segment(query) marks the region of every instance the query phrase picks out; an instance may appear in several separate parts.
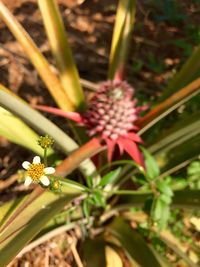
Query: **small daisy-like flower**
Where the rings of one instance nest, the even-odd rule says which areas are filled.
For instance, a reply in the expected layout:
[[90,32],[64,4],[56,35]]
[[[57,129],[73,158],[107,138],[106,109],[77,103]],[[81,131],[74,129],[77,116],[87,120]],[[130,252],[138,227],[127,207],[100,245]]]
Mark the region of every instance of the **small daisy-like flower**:
[[26,173],[25,182],[25,186],[29,186],[33,181],[33,183],[37,183],[41,182],[44,186],[49,186],[50,182],[48,177],[46,176],[52,174],[56,171],[55,170],[53,167],[45,167],[45,166],[42,162],[41,164],[41,160],[39,156],[35,156],[32,163],[25,161],[22,163],[22,167],[27,171]]

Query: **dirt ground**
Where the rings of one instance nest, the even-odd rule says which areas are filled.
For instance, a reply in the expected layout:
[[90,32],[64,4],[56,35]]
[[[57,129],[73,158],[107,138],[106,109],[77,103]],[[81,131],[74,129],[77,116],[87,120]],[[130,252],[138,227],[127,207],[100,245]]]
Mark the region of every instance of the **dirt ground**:
[[[199,40],[196,28],[200,25],[200,6],[198,1],[181,1],[180,8],[181,12],[174,9],[176,13],[173,18],[167,13],[163,14],[163,9],[159,9],[155,4],[156,1],[144,1],[138,1],[135,31],[132,36],[132,42],[127,66],[128,80],[136,89],[136,93],[139,98],[151,101],[160,95],[167,81],[184,60],[189,56]],[[58,0],[76,62],[82,78],[95,82],[101,81],[106,79],[110,47],[115,16],[116,0]],[[0,21],[0,82],[32,104],[56,105],[21,48],[2,21]],[[73,254],[70,249],[62,250],[64,240],[70,240],[70,236],[66,234],[53,239],[28,252],[8,266],[10,267],[25,266],[39,266],[74,266]],[[31,36],[49,61],[54,64],[36,0],[2,0],[21,23]],[[19,169],[23,160],[32,157],[31,153],[24,149],[10,143],[0,136],[0,204],[10,196],[14,197],[21,193],[20,187],[16,182],[11,186],[3,186],[1,191],[1,183],[6,183],[7,179]],[[183,14],[183,18],[179,17],[178,13]]]

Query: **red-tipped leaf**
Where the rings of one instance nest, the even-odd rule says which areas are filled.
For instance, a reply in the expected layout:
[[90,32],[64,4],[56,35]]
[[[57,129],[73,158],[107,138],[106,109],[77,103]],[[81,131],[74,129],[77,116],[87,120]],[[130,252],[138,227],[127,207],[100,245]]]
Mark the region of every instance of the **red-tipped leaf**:
[[143,157],[139,149],[138,150],[138,146],[132,141],[127,139],[124,139],[123,142],[124,148],[125,150],[130,156],[134,161],[143,167],[144,167],[144,162]]
[[124,151],[123,140],[122,138],[118,138],[117,140],[117,144],[119,148],[120,155],[123,155]]
[[135,142],[142,143],[143,143],[143,141],[139,135],[135,133],[131,132],[129,132],[128,135],[129,139],[130,139]]
[[67,112],[57,108],[41,105],[34,105],[33,107],[39,110],[54,114],[55,115],[67,118],[68,119],[69,119],[78,123],[83,123],[83,119],[79,113],[75,112]]
[[108,138],[105,139],[107,146],[107,153],[108,161],[111,162],[112,160],[112,158],[114,151],[116,143],[115,141]]

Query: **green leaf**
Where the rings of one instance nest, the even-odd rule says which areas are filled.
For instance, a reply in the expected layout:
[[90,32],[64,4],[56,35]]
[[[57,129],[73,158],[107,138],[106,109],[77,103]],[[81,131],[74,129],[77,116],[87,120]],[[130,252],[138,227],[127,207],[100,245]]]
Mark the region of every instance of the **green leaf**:
[[59,71],[59,76],[66,94],[75,107],[75,108],[79,108],[83,105],[84,97],[83,92],[80,84],[78,72],[76,67],[68,41],[61,15],[60,16],[59,8],[55,0],[38,0],[39,7],[41,12],[45,27],[48,37],[52,52],[56,61],[57,66]]
[[141,147],[141,149],[143,153],[145,160],[146,171],[146,175],[149,180],[152,180],[159,176],[160,172],[158,165],[154,157],[143,147]]
[[173,202],[173,204],[177,207],[196,209],[199,209],[200,205],[200,190],[182,190],[174,193]]
[[90,197],[87,199],[87,202],[93,206],[97,205],[96,204],[96,202],[94,198]]
[[90,207],[89,200],[87,199],[83,201],[83,212],[85,217],[88,218],[89,218],[90,214]]
[[167,181],[158,181],[156,184],[158,189],[159,189],[160,192],[170,197],[173,196],[173,191],[171,189],[170,185],[165,182]]
[[152,216],[153,221],[158,221],[160,220],[162,216],[162,213],[163,207],[166,205],[159,197],[153,200],[153,208],[151,214],[151,218]]
[[174,190],[181,190],[185,189],[188,185],[188,183],[186,179],[180,178],[175,178],[177,179],[173,179],[172,183],[171,181],[171,185],[173,189]]
[[169,204],[172,202],[170,197],[169,197],[165,195],[161,195],[154,199],[153,201],[153,205],[151,209],[151,217],[154,222],[156,222],[157,226],[159,229],[160,230],[166,228],[169,219],[170,213],[170,208]]
[[107,169],[109,169],[113,166],[124,165],[128,165],[125,168],[129,165],[129,166],[139,168],[137,169],[141,171],[141,169],[137,163],[136,163],[132,160],[116,160],[118,161],[114,161],[110,163],[106,164],[102,167],[100,168],[98,172],[101,173]]
[[[61,151],[67,155],[78,148],[78,146],[75,141],[71,138],[58,127],[49,120],[43,116],[37,111],[32,109],[27,103],[18,97],[13,94],[7,89],[4,86],[0,85],[0,105],[18,116],[29,125],[42,134],[47,134],[52,137],[55,141],[56,145],[61,149]],[[91,160],[87,159],[80,163],[79,167],[84,175],[88,176],[93,174],[97,170]]]
[[86,182],[88,187],[91,188],[93,187],[93,177],[91,176],[86,176]]
[[200,137],[200,135],[198,135],[193,138],[188,140],[182,144],[172,149],[166,153],[163,154],[158,156],[164,161],[159,165],[162,165],[162,169],[163,171],[167,171],[171,169],[173,171],[179,170],[182,166],[186,166],[185,162],[186,163],[188,163],[190,162],[195,158],[199,156],[200,146],[200,141],[199,143]]
[[0,207],[0,228],[1,226],[10,215],[16,208],[21,202],[22,200],[22,198],[18,198],[16,199],[5,203],[1,206]]
[[193,175],[198,173],[199,175],[200,171],[200,161],[196,161],[192,162],[189,166],[187,170],[188,175]]
[[163,208],[161,220],[158,222],[158,225],[159,229],[165,229],[167,227],[168,221],[170,217],[170,208],[168,204],[166,204]]
[[174,125],[163,134],[156,143],[152,145],[149,149],[152,153],[160,153],[166,151],[168,151],[173,148],[181,144],[195,136],[199,134],[200,134],[200,119],[199,121],[200,112],[195,113],[197,114],[192,114],[189,118],[183,119]]
[[200,132],[200,122],[199,117],[200,113],[198,112],[189,117],[178,122],[169,129],[162,135],[160,137],[154,144],[149,147],[149,151],[154,154],[161,169],[165,171],[195,156],[199,155],[199,150],[200,142],[199,144]]
[[132,31],[135,19],[136,5],[136,0],[120,0],[118,6],[112,40],[111,50],[110,54],[109,73],[109,79],[120,78],[118,79],[123,79],[125,64],[127,59],[129,42],[130,40],[130,35]]
[[107,230],[110,233],[116,238],[117,238],[124,250],[128,253],[129,257],[133,259],[139,266],[143,267],[147,267],[151,266],[156,267],[161,267],[160,263],[158,261],[148,246],[146,242],[141,236],[141,235],[131,228],[129,224],[122,219],[120,218],[116,218],[109,226]]
[[173,199],[169,196],[164,194],[161,194],[159,197],[160,201],[161,200],[167,205],[171,204],[172,200]]
[[88,239],[86,239],[82,246],[83,256],[84,262],[86,263],[86,267],[104,267],[106,266],[105,251],[105,241],[99,238],[95,238],[94,240]]
[[1,229],[0,242],[0,252],[1,266],[6,266],[18,253],[28,242],[32,240],[35,235],[39,232],[52,217],[56,214],[70,201],[76,196],[81,193],[82,189],[81,186],[78,191],[71,185],[65,186],[64,193],[61,195],[54,194],[50,192],[44,192],[36,199],[31,203],[25,207],[20,213],[20,215],[12,219],[12,222],[6,222]]
[[[43,156],[44,152],[42,148],[38,145],[37,141],[39,137],[36,133],[18,118],[6,110],[4,108],[0,107],[0,135],[3,136],[10,141],[14,143],[22,146],[28,149],[33,151],[38,155]],[[53,151],[54,150],[50,149],[47,151],[48,155],[49,155],[53,153]]]
[[96,205],[101,207],[105,207],[106,203],[105,199],[101,192],[97,191],[94,191],[92,196],[94,200]]
[[[198,208],[200,205],[200,190],[182,190],[178,191],[175,191],[172,200],[172,207],[188,208],[195,209],[193,208]],[[145,202],[149,199],[152,198],[152,194],[148,193],[150,194],[132,195],[120,196],[118,204],[120,204],[124,207],[128,207],[132,206],[137,207],[143,207]]]
[[110,172],[104,176],[102,178],[99,184],[99,186],[102,186],[103,187],[107,185],[108,184],[116,182],[116,181],[118,178],[121,171],[121,168],[117,168],[116,170]]
[[0,5],[0,17],[5,23],[22,47],[41,77],[50,93],[60,108],[66,111],[73,111],[74,107],[67,95],[65,94],[64,90],[60,81],[57,77],[51,66],[42,54],[39,49],[29,35],[22,26],[10,12],[3,3],[1,0]]
[[200,161],[195,161],[191,163],[187,169],[188,179],[192,181],[196,181],[200,179]]
[[171,263],[168,262],[166,258],[163,257],[165,256],[162,256],[159,252],[155,251],[157,250],[152,247],[154,246],[150,246],[150,248],[157,259],[162,267],[173,267]]
[[[172,112],[185,103],[191,99],[200,92],[200,78],[199,78],[185,87],[180,90],[176,93],[175,93],[170,97],[164,101],[159,104],[151,110],[143,117],[139,119],[136,123],[140,128],[143,128],[137,133],[142,134],[148,130],[153,126]],[[151,130],[150,133],[151,135]]]
[[200,76],[200,45],[198,48],[194,50],[193,54],[189,58],[182,67],[180,71],[175,74],[175,75],[169,83],[167,87],[164,91],[163,96],[162,94],[161,100],[166,99],[171,95],[180,89],[184,87],[191,82]]

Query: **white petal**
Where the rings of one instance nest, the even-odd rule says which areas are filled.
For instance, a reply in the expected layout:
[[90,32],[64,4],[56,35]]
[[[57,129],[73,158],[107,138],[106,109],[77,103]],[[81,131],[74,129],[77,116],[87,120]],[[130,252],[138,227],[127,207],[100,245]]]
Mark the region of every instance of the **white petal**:
[[35,164],[39,164],[41,161],[39,156],[35,156],[33,159],[33,163]]
[[48,168],[44,168],[44,173],[47,174],[51,174],[55,173],[55,169],[52,167],[46,167]]
[[50,182],[47,176],[41,176],[40,180],[41,182],[44,186],[48,186],[50,183]]
[[26,161],[25,160],[22,164],[22,167],[27,170],[31,164],[30,162]]
[[29,186],[32,182],[32,180],[30,176],[27,176],[25,179],[24,185],[27,186]]

